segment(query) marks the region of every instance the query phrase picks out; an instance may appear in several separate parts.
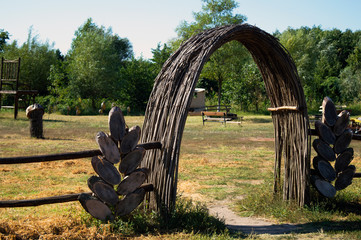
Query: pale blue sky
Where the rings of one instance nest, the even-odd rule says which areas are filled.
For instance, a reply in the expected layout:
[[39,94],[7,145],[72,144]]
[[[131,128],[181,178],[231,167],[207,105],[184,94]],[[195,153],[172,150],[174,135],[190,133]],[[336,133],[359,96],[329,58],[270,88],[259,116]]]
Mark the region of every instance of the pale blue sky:
[[[59,48],[64,55],[70,48],[75,31],[90,17],[99,26],[111,27],[114,33],[129,39],[132,44],[136,57],[152,58],[151,49],[156,47],[158,42],[165,43],[176,36],[175,29],[182,20],[193,21],[192,12],[200,12],[202,4],[201,0],[96,0],[57,0],[0,0],[0,28],[9,32],[11,36],[10,41],[17,40],[20,45],[26,40],[29,28],[33,26],[34,33],[39,35],[39,41],[53,43],[55,48]],[[235,12],[245,15],[248,19],[247,23],[254,25],[272,34],[276,29],[282,32],[289,26],[293,28],[298,28],[302,26],[320,26],[324,29],[337,28],[341,30],[350,29],[354,31],[361,30],[361,0],[243,0],[235,0],[240,4]]]

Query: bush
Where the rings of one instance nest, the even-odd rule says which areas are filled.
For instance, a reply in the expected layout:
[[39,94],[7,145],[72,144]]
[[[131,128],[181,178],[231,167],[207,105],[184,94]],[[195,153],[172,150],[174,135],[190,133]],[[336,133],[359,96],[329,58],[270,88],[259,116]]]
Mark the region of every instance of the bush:
[[139,234],[164,233],[182,232],[189,233],[197,233],[209,235],[225,233],[226,229],[225,223],[217,218],[209,215],[208,209],[203,205],[199,203],[194,204],[192,201],[179,198],[174,210],[169,213],[167,217],[163,217],[157,212],[151,211],[141,207],[139,207],[130,215],[118,218],[114,221],[110,223],[105,223],[92,217],[85,212],[81,215],[82,223],[88,226],[96,226],[99,231],[109,231],[109,233],[119,233],[127,236]]

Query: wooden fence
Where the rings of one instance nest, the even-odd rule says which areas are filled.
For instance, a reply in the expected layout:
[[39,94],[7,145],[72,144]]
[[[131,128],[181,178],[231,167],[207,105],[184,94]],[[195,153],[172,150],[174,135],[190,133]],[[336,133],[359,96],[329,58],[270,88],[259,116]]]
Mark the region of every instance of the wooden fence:
[[[0,164],[21,164],[26,163],[45,162],[63,160],[77,159],[91,157],[103,154],[98,150],[89,150],[87,151],[64,153],[59,154],[43,155],[34,156],[16,157],[0,158]],[[17,207],[39,206],[39,205],[59,203],[74,201],[77,201],[79,196],[82,193],[77,193],[75,194],[61,195],[35,199],[17,200],[4,200],[0,201],[0,208]],[[150,143],[139,144],[138,147],[141,147],[147,150],[154,149],[161,149],[162,145],[160,142],[148,142]]]

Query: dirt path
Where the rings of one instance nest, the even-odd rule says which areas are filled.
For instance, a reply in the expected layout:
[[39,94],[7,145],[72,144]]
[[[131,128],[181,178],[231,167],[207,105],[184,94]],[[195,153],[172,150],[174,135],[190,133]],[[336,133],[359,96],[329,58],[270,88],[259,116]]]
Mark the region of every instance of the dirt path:
[[232,210],[227,207],[227,202],[223,201],[218,201],[220,202],[215,202],[208,205],[209,210],[211,215],[219,217],[220,219],[224,219],[226,224],[229,229],[234,230],[240,231],[246,234],[267,234],[274,235],[285,234],[297,231],[301,229],[295,225],[289,224],[275,224],[271,222],[264,220],[255,218],[247,217],[241,217],[235,214]]

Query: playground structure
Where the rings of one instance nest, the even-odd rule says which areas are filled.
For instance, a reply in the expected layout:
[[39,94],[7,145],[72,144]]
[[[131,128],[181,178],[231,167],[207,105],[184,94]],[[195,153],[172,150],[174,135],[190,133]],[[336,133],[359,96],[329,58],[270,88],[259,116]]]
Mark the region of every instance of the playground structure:
[[[274,125],[275,147],[274,180],[274,191],[278,193],[281,189],[281,163],[284,162],[283,193],[284,200],[295,200],[301,207],[309,202],[310,142],[310,129],[305,98],[296,67],[290,56],[277,39],[257,27],[246,24],[238,25],[223,26],[208,30],[192,37],[181,46],[166,62],[155,80],[154,86],[148,102],[140,141],[142,146],[147,149],[140,167],[149,169],[148,182],[154,185],[154,191],[146,193],[146,198],[151,208],[170,210],[175,205],[177,192],[179,157],[181,143],[186,120],[197,82],[203,67],[213,52],[226,43],[234,40],[239,42],[247,48],[258,66],[264,80],[266,89],[271,105],[270,109]],[[80,153],[70,153],[57,155],[9,158],[0,158],[0,164],[9,164],[31,162],[43,160],[47,161],[73,159],[83,157],[92,157],[101,154],[99,150],[93,150]],[[29,206],[22,202],[10,201],[0,201],[0,207]],[[80,194],[66,197],[67,201],[75,201]],[[53,203],[47,202],[43,199],[42,204]],[[151,145],[144,146],[145,142]]]

